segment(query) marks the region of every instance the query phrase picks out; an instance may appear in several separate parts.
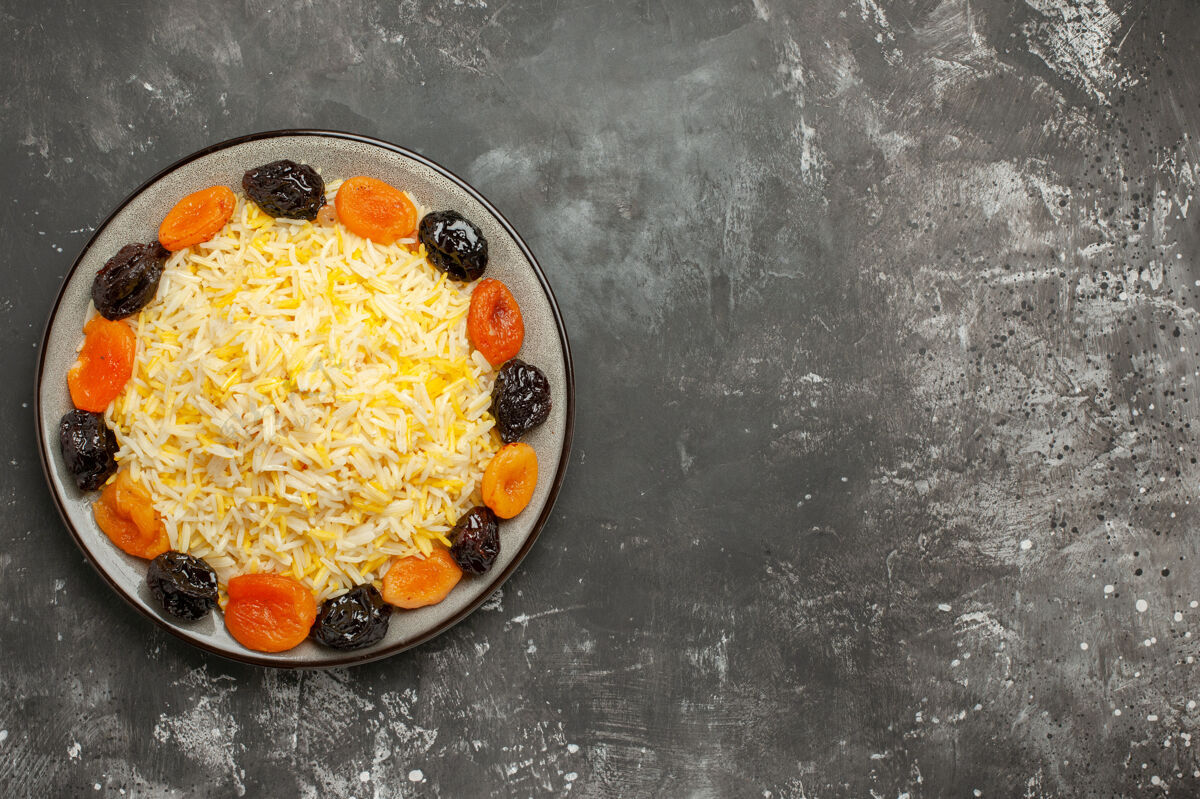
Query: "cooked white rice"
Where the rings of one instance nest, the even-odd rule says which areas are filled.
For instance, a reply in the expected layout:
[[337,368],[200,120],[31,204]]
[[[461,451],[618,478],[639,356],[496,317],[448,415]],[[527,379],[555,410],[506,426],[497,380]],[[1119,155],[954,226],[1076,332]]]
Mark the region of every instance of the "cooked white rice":
[[[149,490],[174,548],[206,559],[224,583],[235,574],[262,571],[289,574],[309,586],[320,601],[361,583],[379,580],[392,557],[428,551],[478,499],[483,467],[500,446],[488,411],[494,370],[466,339],[466,317],[471,294],[401,245],[380,246],[350,233],[341,226],[271,218],[240,196],[232,219],[214,239],[170,256],[155,299],[132,320],[138,347],[134,376],[106,414],[121,446],[116,460]],[[326,190],[331,203],[339,184],[333,181]]]

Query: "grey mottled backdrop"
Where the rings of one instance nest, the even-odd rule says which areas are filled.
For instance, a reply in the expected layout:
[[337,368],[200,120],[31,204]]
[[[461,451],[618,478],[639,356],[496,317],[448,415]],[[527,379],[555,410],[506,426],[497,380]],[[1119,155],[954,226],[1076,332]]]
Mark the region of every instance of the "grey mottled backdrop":
[[[1200,724],[1197,414],[1200,278],[1196,193],[1200,6],[1188,0],[820,0],[544,2],[5,2],[0,7],[0,251],[3,255],[0,474],[0,781],[5,796],[675,796],[834,797],[1198,795],[1200,768],[1191,736]],[[32,429],[33,365],[46,312],[63,275],[94,226],[138,183],[189,151],[244,132],[300,125],[353,130],[413,147],[467,177],[522,230],[558,291],[576,352],[579,415],[573,465],[552,521],[523,567],[483,611],[421,649],[353,671],[274,673],[209,658],[154,628],[113,596],[68,539],[42,482]]]

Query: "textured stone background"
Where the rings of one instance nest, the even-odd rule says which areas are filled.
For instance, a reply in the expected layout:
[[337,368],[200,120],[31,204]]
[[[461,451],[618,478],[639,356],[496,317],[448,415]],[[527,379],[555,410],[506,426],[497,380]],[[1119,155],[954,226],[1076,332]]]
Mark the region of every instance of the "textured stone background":
[[[1191,737],[1200,723],[1196,430],[1200,285],[1196,206],[1200,6],[1186,0],[815,0],[536,2],[406,0],[393,5],[305,2],[6,2],[0,5],[0,250],[4,269],[0,463],[0,785],[5,796],[691,796],[832,797],[1197,795],[1200,771]],[[575,346],[579,412],[573,465],[553,518],[531,556],[483,611],[421,649],[353,671],[268,673],[206,656],[159,631],[118,600],[81,558],[56,515],[36,460],[31,381],[45,314],[63,276],[94,226],[143,179],[198,147],[251,131],[305,125],[353,130],[413,147],[467,177],[523,231],[557,290]]]

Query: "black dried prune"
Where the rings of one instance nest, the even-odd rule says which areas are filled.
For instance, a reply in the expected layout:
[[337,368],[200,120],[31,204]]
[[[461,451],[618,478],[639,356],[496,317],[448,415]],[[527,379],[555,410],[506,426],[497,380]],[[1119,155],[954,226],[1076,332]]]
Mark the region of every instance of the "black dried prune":
[[99,488],[117,469],[115,455],[119,448],[115,436],[105,423],[103,415],[79,410],[72,410],[63,416],[60,422],[60,445],[66,468],[72,474],[78,487],[82,490],[93,490]]
[[514,443],[524,434],[542,423],[548,418],[551,408],[551,396],[549,383],[545,376],[538,368],[514,357],[502,366],[497,376],[492,393],[491,412],[496,420],[498,430],[504,443]]
[[357,586],[341,596],[326,601],[320,606],[309,636],[319,643],[333,648],[346,650],[362,648],[378,642],[385,636],[388,630],[391,608],[383,599],[379,591],[373,585],[366,584]]
[[456,280],[467,282],[476,280],[484,274],[488,260],[488,247],[486,238],[477,226],[456,211],[447,210],[428,213],[421,219],[418,229],[419,240],[425,247],[430,263]]
[[166,551],[152,560],[148,569],[146,580],[149,590],[165,611],[178,618],[195,621],[202,618],[218,605],[218,577],[214,570],[202,559],[177,551]]
[[495,514],[488,508],[481,505],[472,508],[458,520],[448,536],[453,543],[450,549],[450,554],[463,571],[475,575],[483,574],[491,568],[500,552],[499,526]]
[[169,252],[156,241],[151,244],[129,244],[121,248],[96,275],[92,288],[92,298],[97,311],[105,318],[112,321],[120,320],[137,312],[154,299]]
[[243,176],[242,185],[246,195],[270,216],[313,221],[325,202],[325,185],[321,176],[311,167],[283,159],[248,170]]

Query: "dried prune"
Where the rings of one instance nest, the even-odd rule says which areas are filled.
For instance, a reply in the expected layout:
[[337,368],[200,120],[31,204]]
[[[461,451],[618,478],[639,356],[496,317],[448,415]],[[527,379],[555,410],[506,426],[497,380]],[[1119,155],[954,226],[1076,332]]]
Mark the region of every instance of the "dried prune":
[[488,261],[488,247],[486,238],[477,226],[456,211],[447,210],[428,213],[421,219],[418,229],[419,240],[425,247],[430,263],[456,280],[467,282],[475,280],[483,275]]
[[310,633],[311,637],[319,643],[333,648],[346,650],[365,647],[380,641],[387,633],[391,611],[391,606],[385,602],[378,589],[369,584],[357,586],[341,596],[325,601],[320,607]]
[[548,380],[538,368],[514,357],[505,363],[499,371],[492,392],[491,412],[495,419],[502,439],[506,443],[514,442],[527,432],[544,422],[548,418],[551,408],[551,394]]
[[313,221],[325,202],[325,185],[321,176],[311,167],[283,159],[266,164],[247,171],[243,177],[242,186],[246,194],[266,213],[272,216]]
[[500,552],[499,526],[496,517],[488,507],[477,506],[472,508],[457,521],[449,536],[453,543],[450,549],[451,556],[465,572],[476,575],[483,574],[491,568]]
[[129,244],[121,248],[96,275],[92,288],[92,298],[98,312],[105,318],[111,321],[123,319],[139,311],[155,297],[166,259],[171,254],[156,241],[151,244]]
[[166,551],[152,560],[148,569],[146,580],[150,592],[166,611],[176,617],[193,621],[204,617],[218,605],[218,577],[214,570],[202,559],[177,551]]
[[66,467],[81,490],[93,490],[99,488],[117,469],[115,455],[119,448],[114,434],[106,425],[102,414],[73,409],[63,416],[60,422],[60,446]]

